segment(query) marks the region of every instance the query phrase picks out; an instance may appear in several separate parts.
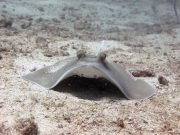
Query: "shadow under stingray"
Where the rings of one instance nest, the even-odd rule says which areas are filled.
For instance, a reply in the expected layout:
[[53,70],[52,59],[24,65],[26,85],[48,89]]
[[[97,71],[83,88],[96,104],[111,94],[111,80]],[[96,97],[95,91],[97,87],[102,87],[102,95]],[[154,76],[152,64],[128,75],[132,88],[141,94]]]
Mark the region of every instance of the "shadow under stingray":
[[73,76],[66,79],[61,82],[55,87],[52,89],[59,92],[69,93],[77,97],[82,99],[95,100],[99,100],[103,98],[106,98],[118,100],[123,99],[127,99],[119,89],[113,84],[107,80],[103,78],[96,78],[98,79],[92,78],[88,78],[76,76]]

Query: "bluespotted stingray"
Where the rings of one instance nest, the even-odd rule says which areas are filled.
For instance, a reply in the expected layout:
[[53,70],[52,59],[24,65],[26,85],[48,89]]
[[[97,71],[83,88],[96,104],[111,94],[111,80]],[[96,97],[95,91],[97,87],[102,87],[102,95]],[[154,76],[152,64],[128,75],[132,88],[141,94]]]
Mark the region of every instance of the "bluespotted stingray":
[[88,78],[103,78],[109,81],[113,84],[129,99],[145,99],[150,97],[155,94],[156,91],[154,87],[148,83],[141,79],[137,79],[132,76],[132,74],[119,64],[113,62],[106,59],[106,54],[104,53],[99,53],[98,56],[86,55],[86,53],[82,51],[78,52],[76,57],[67,58],[67,59],[58,62],[53,65],[45,67],[36,71],[30,73],[22,77],[26,80],[30,81],[39,85],[47,89],[51,89],[58,85],[63,80],[75,75],[82,76]]

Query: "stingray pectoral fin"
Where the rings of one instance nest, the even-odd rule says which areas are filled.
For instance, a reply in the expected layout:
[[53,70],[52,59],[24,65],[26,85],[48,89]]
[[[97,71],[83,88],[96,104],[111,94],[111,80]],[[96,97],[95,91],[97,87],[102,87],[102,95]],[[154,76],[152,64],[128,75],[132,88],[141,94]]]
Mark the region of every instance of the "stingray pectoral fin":
[[132,96],[138,99],[143,99],[148,98],[155,94],[156,93],[156,89],[150,84],[141,79],[137,79],[136,81],[135,79],[135,82],[132,86],[132,91],[130,92],[131,96],[134,95]]
[[107,61],[107,66],[111,72],[110,73],[112,77],[113,75],[112,79],[113,83],[114,83],[118,86],[128,99],[144,99],[152,96],[156,92],[155,88],[148,83],[143,80],[139,79],[135,79],[127,70],[120,65],[118,65],[114,63],[108,63]]
[[69,77],[73,75],[79,75],[83,74],[88,77],[96,76],[103,77],[115,84],[122,92],[128,99],[144,99],[149,97],[153,95],[156,91],[152,86],[144,81],[139,79],[135,79],[127,70],[120,65],[118,65],[105,59],[106,58],[105,54],[98,57],[100,58],[92,57],[87,57],[83,56],[72,58],[70,58],[66,60],[58,62],[55,64],[51,66],[46,67],[31,73],[24,76],[22,77],[25,79],[35,83],[48,89],[50,89],[54,87],[60,82],[64,79]]
[[63,60],[65,61],[58,62],[51,66],[48,66],[33,72],[26,75],[22,76],[23,79],[30,81],[39,85],[48,89],[50,89],[54,87],[60,80],[64,79],[64,78],[69,70],[74,66],[77,61],[75,60],[77,59],[70,58],[72,59]]

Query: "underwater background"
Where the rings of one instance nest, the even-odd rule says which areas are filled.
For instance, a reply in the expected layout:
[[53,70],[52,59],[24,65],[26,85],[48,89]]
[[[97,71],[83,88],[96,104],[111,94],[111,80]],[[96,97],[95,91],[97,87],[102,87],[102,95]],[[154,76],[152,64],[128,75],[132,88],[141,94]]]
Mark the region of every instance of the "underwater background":
[[[180,118],[179,114],[180,110],[180,27],[180,0],[0,0],[0,135],[12,134],[13,135],[64,135],[68,134],[77,135],[106,135],[110,134],[114,135],[129,134],[180,134]],[[108,59],[116,63],[120,64],[128,70],[132,71],[133,77],[140,77],[157,89],[157,94],[143,101],[134,101],[122,99],[117,92],[114,92],[114,87],[109,84],[105,87],[103,82],[76,80],[66,82],[60,90],[60,92],[54,91],[48,91],[34,84],[24,81],[21,76],[70,57],[74,57],[79,50],[83,50],[92,55],[97,55],[101,52],[105,52]]]
[[[39,29],[49,29],[49,32],[57,36],[84,39],[95,40],[126,40],[133,37],[137,35],[141,35],[156,34],[166,31],[167,32],[171,24],[176,28],[176,24],[180,22],[178,13],[180,9],[180,4],[179,0],[123,0],[76,0],[78,1],[70,0],[38,0],[40,1],[32,0],[28,1],[22,0],[1,0],[0,3],[1,20],[4,19],[11,19],[12,27],[26,29],[31,26],[31,27],[35,26]],[[164,26],[165,28],[161,28]]]

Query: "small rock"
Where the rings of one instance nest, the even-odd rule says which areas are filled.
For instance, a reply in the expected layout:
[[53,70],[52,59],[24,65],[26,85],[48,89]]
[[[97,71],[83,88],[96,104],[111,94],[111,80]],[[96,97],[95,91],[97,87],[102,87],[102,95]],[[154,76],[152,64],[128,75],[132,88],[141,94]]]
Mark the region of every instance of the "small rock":
[[61,56],[69,56],[69,53],[68,52],[60,51],[59,54]]
[[71,121],[71,119],[69,115],[64,115],[63,117],[65,121],[67,121],[69,124]]
[[37,37],[36,39],[36,43],[46,42],[46,38],[42,37]]
[[58,128],[63,128],[63,126],[64,125],[60,124],[59,123]]
[[165,52],[162,54],[165,56],[169,55]]
[[77,47],[73,45],[72,48],[73,49],[79,49]]
[[135,106],[138,106],[138,103],[136,101]]
[[122,119],[118,118],[117,121],[117,126],[121,127],[122,128],[126,127],[125,126],[124,123]]
[[33,24],[30,22],[24,22],[21,26],[22,29],[25,29],[31,26]]
[[36,44],[41,47],[48,47],[48,40],[47,42],[46,38],[42,37],[37,37],[36,40]]
[[8,28],[12,27],[13,21],[13,19],[11,18],[8,18],[0,20],[0,27],[3,27]]
[[158,75],[158,82],[161,84],[169,86],[168,85],[169,81],[164,77],[160,75],[159,77]]
[[44,56],[49,57],[53,57],[53,55],[49,53],[45,53]]
[[16,123],[15,127],[14,128],[17,132],[18,134],[27,135],[38,135],[38,127],[36,123],[31,119],[19,119]]
[[148,121],[144,120],[143,119],[143,123],[148,124]]
[[0,54],[0,60],[3,58]]
[[0,52],[4,52],[8,51],[7,48],[3,47],[1,49],[0,47]]
[[143,70],[139,70],[137,71],[133,71],[132,74],[134,77],[155,77],[155,73],[153,71]]

